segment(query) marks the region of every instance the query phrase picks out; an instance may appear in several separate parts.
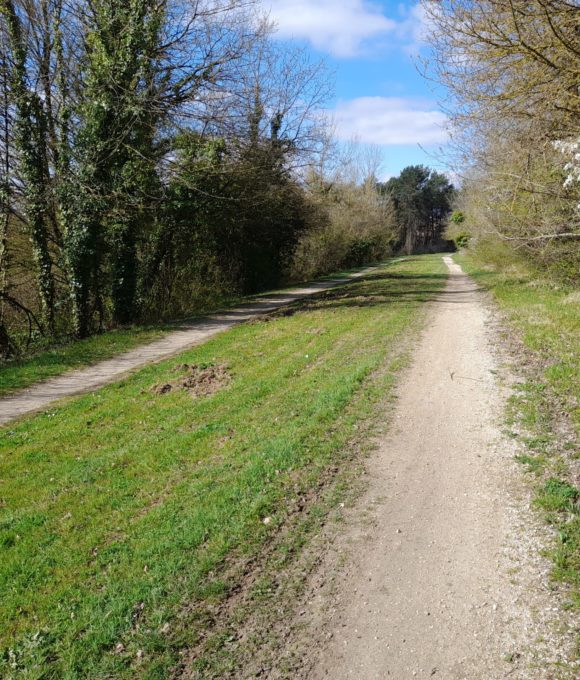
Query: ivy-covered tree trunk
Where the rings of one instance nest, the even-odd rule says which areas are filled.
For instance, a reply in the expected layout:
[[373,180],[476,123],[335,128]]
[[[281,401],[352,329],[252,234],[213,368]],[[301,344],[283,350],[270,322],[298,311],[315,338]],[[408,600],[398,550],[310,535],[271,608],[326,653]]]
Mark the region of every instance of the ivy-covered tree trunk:
[[8,239],[9,207],[8,202],[9,198],[7,178],[5,172],[5,168],[3,166],[0,177],[0,358],[5,358],[9,356],[11,352],[11,345],[9,336],[5,321],[5,294],[7,283],[7,251]]
[[47,120],[42,101],[38,95],[28,84],[26,65],[27,51],[20,21],[12,0],[0,0],[0,9],[6,20],[13,55],[12,80],[12,97],[16,111],[15,130],[15,149],[18,156],[20,171],[22,178],[24,207],[29,226],[37,272],[38,286],[43,318],[49,331],[54,332],[54,308],[55,288],[53,272],[53,264],[49,246],[49,237],[46,220],[50,191],[47,142]]
[[98,306],[97,278],[99,273],[100,257],[100,251],[98,234],[99,230],[99,225],[94,218],[94,209],[88,206],[86,200],[81,196],[78,202],[71,201],[71,211],[64,217],[65,229],[65,247],[66,257],[69,273],[69,280],[73,309],[73,323],[75,335],[80,338],[88,336],[92,330],[92,321],[93,309]]
[[9,186],[10,164],[10,143],[9,82],[6,56],[3,53],[0,57],[0,64],[2,81],[0,85],[1,89],[1,141],[2,157],[0,164],[0,359],[7,358],[11,353],[11,344],[5,318],[5,311],[6,307],[5,294],[7,286],[8,252],[8,230],[10,215],[10,193]]
[[156,104],[157,86],[155,79],[161,27],[164,19],[164,4],[153,0],[133,0],[128,11],[120,19],[126,22],[126,38],[122,55],[119,80],[123,86],[123,115],[131,117],[125,124],[130,131],[119,159],[116,177],[115,192],[121,199],[121,204],[117,205],[111,227],[111,238],[113,243],[112,282],[112,297],[115,322],[123,324],[133,322],[140,312],[137,294],[139,287],[139,252],[138,234],[142,238],[153,231],[152,207],[160,193],[161,186],[155,165],[156,149],[155,136],[159,115]]
[[[46,121],[40,100],[36,95],[31,95],[30,100],[20,109],[23,114],[17,125],[17,145],[22,157],[22,173],[25,185],[24,190],[25,203],[33,247],[33,252],[37,268],[38,283],[42,309],[42,316],[46,323],[50,333],[54,333],[54,307],[55,289],[52,259],[49,248],[49,237],[46,220],[49,198],[48,175],[46,152],[46,136],[47,132]],[[29,110],[31,115],[27,116]]]
[[[96,0],[92,5],[91,22],[86,37],[88,47],[84,101],[79,112],[81,128],[76,141],[76,178],[81,205],[69,214],[67,246],[72,285],[77,333],[84,334],[90,331],[90,309],[101,307],[98,297],[104,275],[109,283],[114,319],[115,323],[127,323],[135,320],[137,313],[138,265],[137,234],[144,231],[144,205],[150,198],[156,177],[152,158],[156,111],[151,99],[154,95],[153,74],[164,4],[153,0],[131,0],[123,4],[113,0]],[[107,270],[101,264],[107,260]]]
[[126,324],[135,320],[136,310],[137,270],[138,265],[137,258],[135,233],[133,221],[129,218],[124,221],[120,219],[111,226],[112,266],[112,284],[111,293],[113,304],[113,313],[114,321],[119,324]]

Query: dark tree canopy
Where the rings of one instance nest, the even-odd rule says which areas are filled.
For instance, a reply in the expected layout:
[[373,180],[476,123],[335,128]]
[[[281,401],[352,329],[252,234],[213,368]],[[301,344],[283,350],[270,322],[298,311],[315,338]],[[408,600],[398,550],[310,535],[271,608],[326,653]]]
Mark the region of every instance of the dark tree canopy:
[[453,186],[445,175],[422,165],[404,167],[398,177],[391,178],[379,187],[382,192],[392,197],[399,229],[399,245],[408,254],[442,247],[443,243],[442,237],[447,217],[451,211],[451,206],[455,190]]

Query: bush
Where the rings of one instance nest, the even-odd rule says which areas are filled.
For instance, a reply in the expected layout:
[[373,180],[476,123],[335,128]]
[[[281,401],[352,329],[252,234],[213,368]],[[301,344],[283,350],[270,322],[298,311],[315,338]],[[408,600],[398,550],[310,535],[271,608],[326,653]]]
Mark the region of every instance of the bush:
[[306,230],[299,239],[289,271],[290,278],[304,280],[345,268],[360,266],[383,259],[391,253],[396,234],[394,214],[390,200],[380,196],[375,187],[369,183],[361,185],[345,182],[335,182],[328,186],[318,180],[312,180],[309,189],[309,199],[311,203],[311,220]]
[[449,218],[451,223],[456,224],[454,225],[459,225],[463,224],[466,218],[464,213],[460,210],[454,210]]

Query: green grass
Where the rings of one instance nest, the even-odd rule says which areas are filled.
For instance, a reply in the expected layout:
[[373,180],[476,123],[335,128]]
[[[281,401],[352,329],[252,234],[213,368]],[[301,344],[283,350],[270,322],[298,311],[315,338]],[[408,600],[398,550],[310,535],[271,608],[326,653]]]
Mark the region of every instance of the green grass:
[[554,578],[573,585],[572,600],[576,606],[580,608],[580,514],[577,503],[580,498],[580,491],[573,485],[558,478],[551,478],[538,486],[535,504],[545,512],[547,521],[555,526],[557,536],[555,545],[547,553],[554,563]]
[[[70,339],[41,349],[36,346],[34,351],[23,357],[5,362],[0,362],[0,398],[20,389],[24,389],[37,382],[58,376],[68,371],[92,365],[160,338],[177,328],[176,324],[166,323],[161,325],[137,326],[113,330],[81,340]],[[245,302],[257,298],[283,292],[287,288],[243,298],[239,296],[219,297],[196,310],[196,316],[215,312],[217,308]],[[362,269],[356,268],[325,277],[321,277],[321,281],[332,278],[347,278],[348,274]]]
[[[0,677],[13,678],[166,678],[183,649],[199,643],[209,611],[238,585],[228,576],[232,562],[258,557],[288,523],[293,501],[319,487],[339,464],[362,419],[372,418],[373,404],[388,394],[423,316],[424,303],[440,289],[448,275],[440,257],[428,256],[396,263],[368,278],[294,306],[297,313],[242,325],[183,355],[147,368],[125,380],[3,429],[0,439],[0,651]],[[195,399],[180,390],[157,396],[149,388],[176,378],[176,366],[185,363],[226,365],[231,375],[231,384],[212,395]]]
[[575,487],[568,483],[556,478],[550,478],[543,484],[536,500],[537,504],[544,509],[549,511],[556,512],[573,511],[575,503],[578,498],[580,493]]
[[23,359],[0,364],[0,397],[19,389],[27,387],[36,382],[60,375],[70,370],[90,365],[160,338],[169,331],[171,327],[132,327],[107,332],[82,340],[68,342],[45,349]]
[[580,493],[572,483],[579,464],[580,406],[580,295],[577,289],[541,279],[538,273],[527,269],[524,263],[504,259],[498,267],[474,253],[465,255],[455,255],[456,259],[476,281],[491,292],[506,316],[507,322],[524,345],[524,349],[517,349],[517,370],[525,381],[517,385],[510,409],[510,426],[519,430],[518,436],[529,452],[516,457],[537,479],[535,504],[544,512],[547,521],[555,527],[557,539],[549,554],[553,561],[555,578],[571,585],[573,598],[580,607],[580,515],[578,504]]

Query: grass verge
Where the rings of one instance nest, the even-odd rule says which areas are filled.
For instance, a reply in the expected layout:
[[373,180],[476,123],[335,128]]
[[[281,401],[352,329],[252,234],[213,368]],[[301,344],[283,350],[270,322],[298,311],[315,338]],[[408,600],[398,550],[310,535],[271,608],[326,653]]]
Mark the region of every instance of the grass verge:
[[516,385],[516,394],[511,398],[509,418],[510,435],[520,440],[527,450],[516,457],[536,479],[536,493],[535,504],[555,530],[555,541],[548,554],[554,563],[553,578],[571,586],[571,595],[574,606],[580,607],[580,492],[578,488],[580,469],[579,435],[580,431],[580,293],[575,289],[559,286],[539,278],[537,272],[530,272],[520,263],[498,268],[472,253],[455,255],[456,259],[477,282],[492,293],[504,313],[508,327],[517,332],[509,334],[518,370],[524,381]]
[[24,358],[0,364],[0,398],[19,389],[23,389],[37,382],[60,375],[70,370],[85,367],[158,339],[172,329],[168,326],[148,327],[139,327],[138,326],[110,331],[81,340],[75,340],[55,345]]
[[[5,362],[0,362],[0,398],[16,391],[30,386],[35,383],[55,377],[72,370],[92,365],[153,341],[175,330],[178,326],[174,323],[167,322],[162,324],[143,326],[135,326],[109,331],[81,340],[72,339],[53,344],[43,349],[37,348],[27,356]],[[208,306],[197,310],[197,317],[215,312],[217,303],[222,308],[250,301],[253,297],[230,296],[214,300],[214,307]],[[347,278],[348,274],[362,269],[356,268],[318,279],[322,281],[329,279]],[[275,291],[269,291],[256,295],[256,298],[282,292],[288,288]]]
[[[401,364],[401,355],[420,325],[424,303],[440,290],[448,273],[439,256],[425,256],[399,262],[360,281],[295,305],[293,311],[238,327],[178,356],[147,368],[121,382],[73,400],[2,430],[0,445],[0,676],[8,678],[165,678],[183,662],[182,650],[200,647],[213,612],[232,599],[240,586],[240,571],[232,566],[258,560],[284,531],[290,532],[280,545],[300,546],[300,537],[292,528],[291,516],[315,517],[326,505],[310,500],[318,488],[338,473],[347,445],[378,399],[388,391]],[[187,363],[227,370],[231,382],[194,399],[186,390],[152,391],[151,387],[172,383]],[[191,663],[198,669],[214,667],[226,641],[218,635]]]

